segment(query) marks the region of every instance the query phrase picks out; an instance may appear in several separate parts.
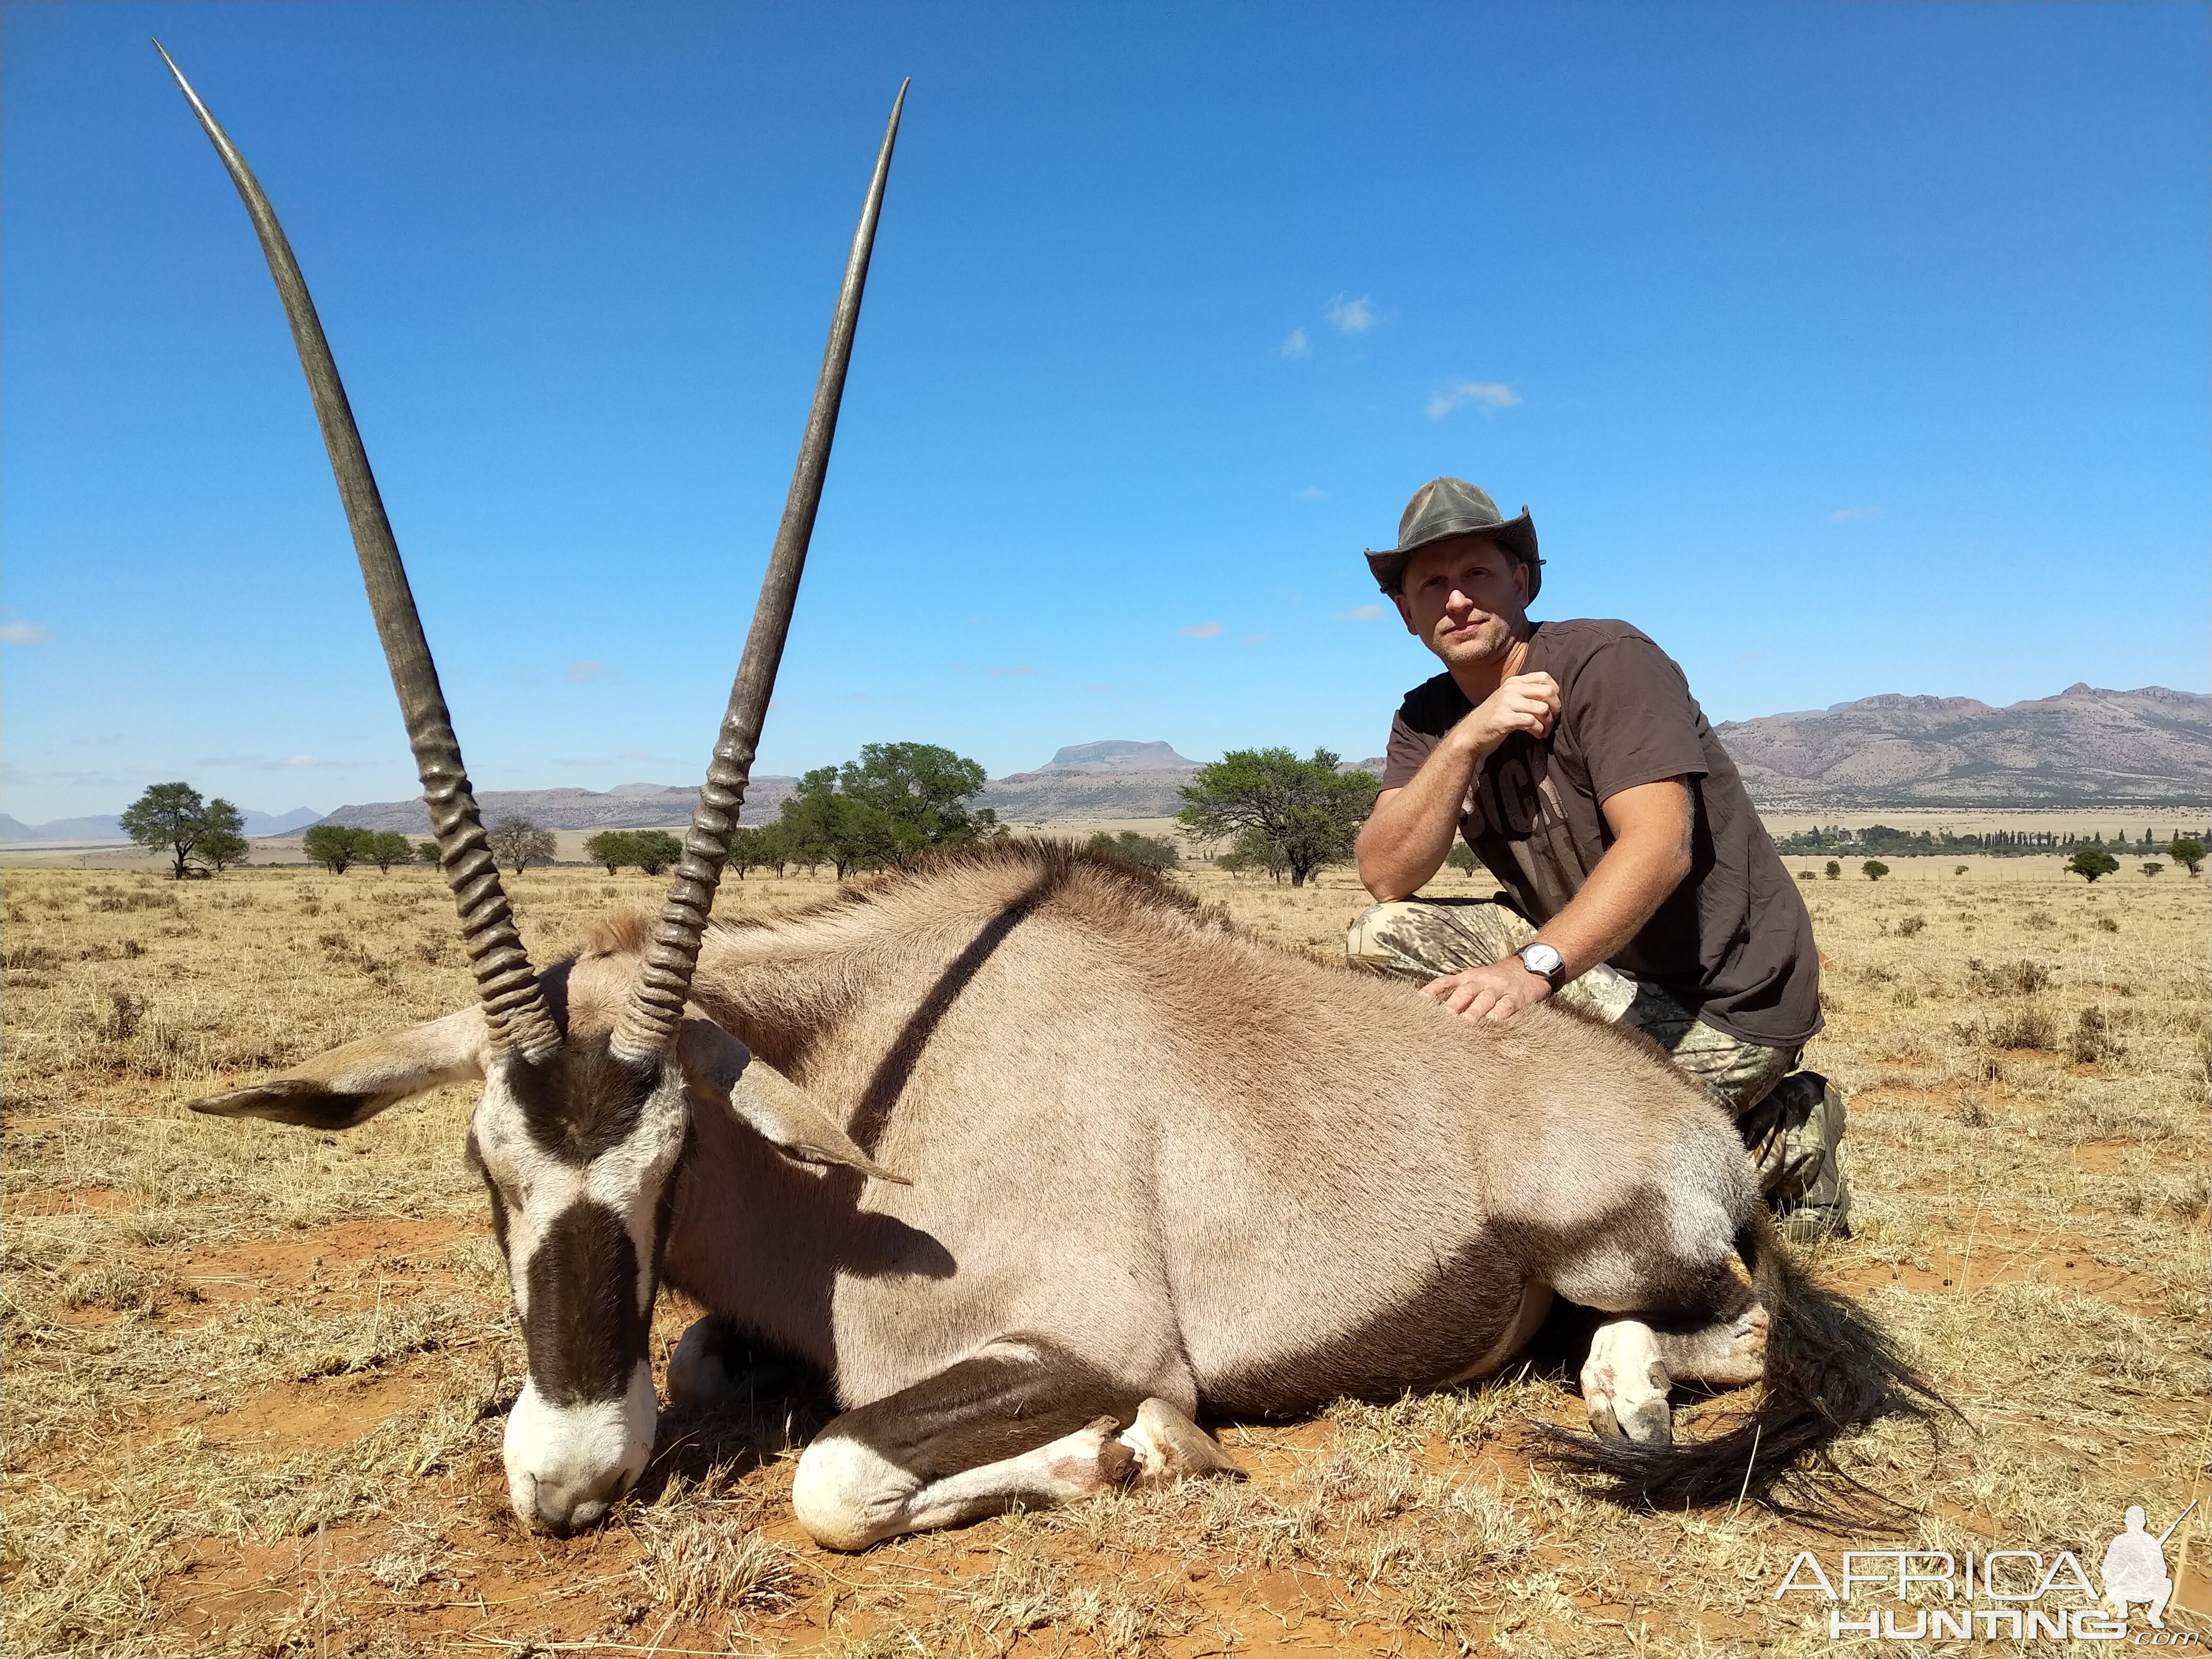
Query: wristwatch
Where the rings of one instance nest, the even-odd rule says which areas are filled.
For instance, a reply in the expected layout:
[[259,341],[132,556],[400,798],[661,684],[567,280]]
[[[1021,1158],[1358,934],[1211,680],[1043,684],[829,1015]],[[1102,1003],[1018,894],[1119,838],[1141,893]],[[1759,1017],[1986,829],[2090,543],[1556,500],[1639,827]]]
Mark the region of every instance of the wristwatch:
[[1559,951],[1549,944],[1536,941],[1522,948],[1515,954],[1528,971],[1547,980],[1553,990],[1559,988],[1565,980],[1565,963]]

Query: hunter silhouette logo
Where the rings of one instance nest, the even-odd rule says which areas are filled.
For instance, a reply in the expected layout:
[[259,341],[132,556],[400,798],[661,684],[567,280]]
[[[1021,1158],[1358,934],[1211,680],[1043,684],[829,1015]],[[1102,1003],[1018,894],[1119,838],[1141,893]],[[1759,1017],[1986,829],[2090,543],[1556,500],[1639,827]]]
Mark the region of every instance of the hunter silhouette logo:
[[2167,1571],[2164,1551],[2165,1544],[2196,1505],[2195,1498],[2164,1532],[2154,1537],[2145,1530],[2146,1513],[2142,1505],[2129,1506],[2124,1517],[2126,1530],[2111,1540],[2100,1569],[2106,1600],[2120,1620],[2127,1620],[2130,1603],[2145,1603],[2148,1621],[2155,1630],[2165,1630],[2162,1615],[2175,1589]]
[[2124,1642],[2130,1638],[2130,1607],[2143,1607],[2151,1629],[2133,1636],[2135,1646],[2203,1648],[2204,1635],[2195,1631],[2169,1631],[2162,1618],[2177,1590],[2165,1557],[2165,1546],[2197,1505],[2193,1498],[2162,1534],[2148,1534],[2144,1507],[2132,1504],[2125,1510],[2125,1531],[2112,1537],[2101,1559],[2102,1598],[2081,1559],[2067,1549],[2048,1557],[2039,1548],[2011,1547],[1954,1553],[1936,1549],[1845,1550],[1832,1577],[1815,1551],[1799,1551],[1771,1594],[1778,1603],[1795,1595],[1813,1595],[1826,1601],[1831,1643],[1856,1637],[1905,1643],[1936,1640]]

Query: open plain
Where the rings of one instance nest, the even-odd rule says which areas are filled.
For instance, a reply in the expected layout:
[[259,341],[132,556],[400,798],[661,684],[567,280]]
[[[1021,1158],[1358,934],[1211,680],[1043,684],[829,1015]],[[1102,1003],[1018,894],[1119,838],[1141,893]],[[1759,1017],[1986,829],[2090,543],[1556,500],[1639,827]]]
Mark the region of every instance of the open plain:
[[[1825,1601],[1773,1593],[1797,1552],[1876,1548],[2071,1550],[2093,1570],[2129,1504],[2144,1504],[2154,1532],[2207,1491],[2207,886],[2174,869],[2084,884],[2047,860],[1920,861],[1877,885],[1857,876],[1809,883],[1830,1024],[1807,1057],[1849,1092],[1856,1236],[1817,1252],[1815,1271],[1863,1297],[1961,1412],[1939,1432],[1899,1421],[1843,1448],[1844,1468],[1909,1513],[1839,1533],[1761,1512],[1628,1513],[1528,1466],[1518,1426],[1582,1420],[1569,1365],[1517,1366],[1490,1384],[1223,1431],[1253,1479],[1109,1499],[833,1557],[811,1547],[788,1514],[789,1451],[825,1414],[803,1382],[734,1419],[667,1417],[647,1479],[602,1529],[568,1542],[528,1535],[508,1511],[497,1448],[524,1362],[480,1188],[459,1158],[470,1091],[451,1089],[340,1136],[191,1116],[190,1099],[369,1032],[464,1006],[471,992],[436,872],[249,870],[181,884],[146,872],[9,867],[5,872],[4,1170],[5,1650],[17,1654],[723,1653],[1218,1655],[1234,1652],[1795,1654],[1830,1646]],[[1303,890],[1199,869],[1177,878],[1265,942],[1331,958],[1361,896],[1343,872]],[[542,963],[613,906],[655,902],[660,883],[559,867],[509,881],[529,946]],[[2166,1547],[2179,1590],[2169,1627],[2203,1632],[2209,1601],[2204,1502]],[[727,881],[723,915],[810,902],[829,882]],[[662,1300],[654,1346],[661,1361],[694,1310]],[[2049,1649],[2002,1638],[1935,1647],[1976,1654]],[[1731,1406],[1725,1395],[1677,1414],[1685,1432]]]

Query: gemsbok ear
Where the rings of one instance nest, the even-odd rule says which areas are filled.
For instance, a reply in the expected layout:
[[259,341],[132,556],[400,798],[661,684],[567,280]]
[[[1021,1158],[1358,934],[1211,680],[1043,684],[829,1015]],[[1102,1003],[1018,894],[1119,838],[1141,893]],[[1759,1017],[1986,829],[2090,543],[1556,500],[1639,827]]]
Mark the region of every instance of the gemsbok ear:
[[483,1079],[489,1047],[489,1031],[480,1009],[470,1008],[426,1023],[341,1046],[273,1079],[191,1103],[195,1112],[225,1117],[251,1117],[325,1131],[352,1127],[397,1103],[447,1084]]
[[686,1018],[678,1031],[678,1049],[688,1081],[700,1093],[726,1107],[738,1120],[797,1162],[850,1167],[872,1178],[898,1184],[911,1184],[874,1162],[803,1088],[752,1056],[745,1045],[709,1021]]

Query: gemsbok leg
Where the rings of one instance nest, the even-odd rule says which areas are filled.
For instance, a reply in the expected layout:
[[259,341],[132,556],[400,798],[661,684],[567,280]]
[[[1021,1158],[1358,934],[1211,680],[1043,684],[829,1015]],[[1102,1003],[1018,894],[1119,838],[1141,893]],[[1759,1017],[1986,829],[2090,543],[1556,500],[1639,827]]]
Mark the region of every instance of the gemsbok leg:
[[1242,1478],[1243,1471],[1179,1407],[1107,1376],[1076,1356],[1038,1338],[1004,1338],[926,1381],[838,1417],[811,1443],[799,1462],[793,1494],[794,1510],[811,1537],[828,1548],[856,1551],[901,1534],[963,1524],[1020,1507],[1054,1506],[1113,1487],[1159,1483],[1186,1476],[1215,1474]]
[[1751,1285],[1738,1280],[1737,1295],[1722,1304],[1715,1316],[1655,1322],[1624,1317],[1606,1322],[1596,1330],[1580,1379],[1591,1426],[1599,1435],[1623,1437],[1644,1445],[1663,1446],[1673,1441],[1668,1391],[1675,1382],[1695,1382],[1727,1388],[1759,1382],[1765,1372],[1770,1317]]

